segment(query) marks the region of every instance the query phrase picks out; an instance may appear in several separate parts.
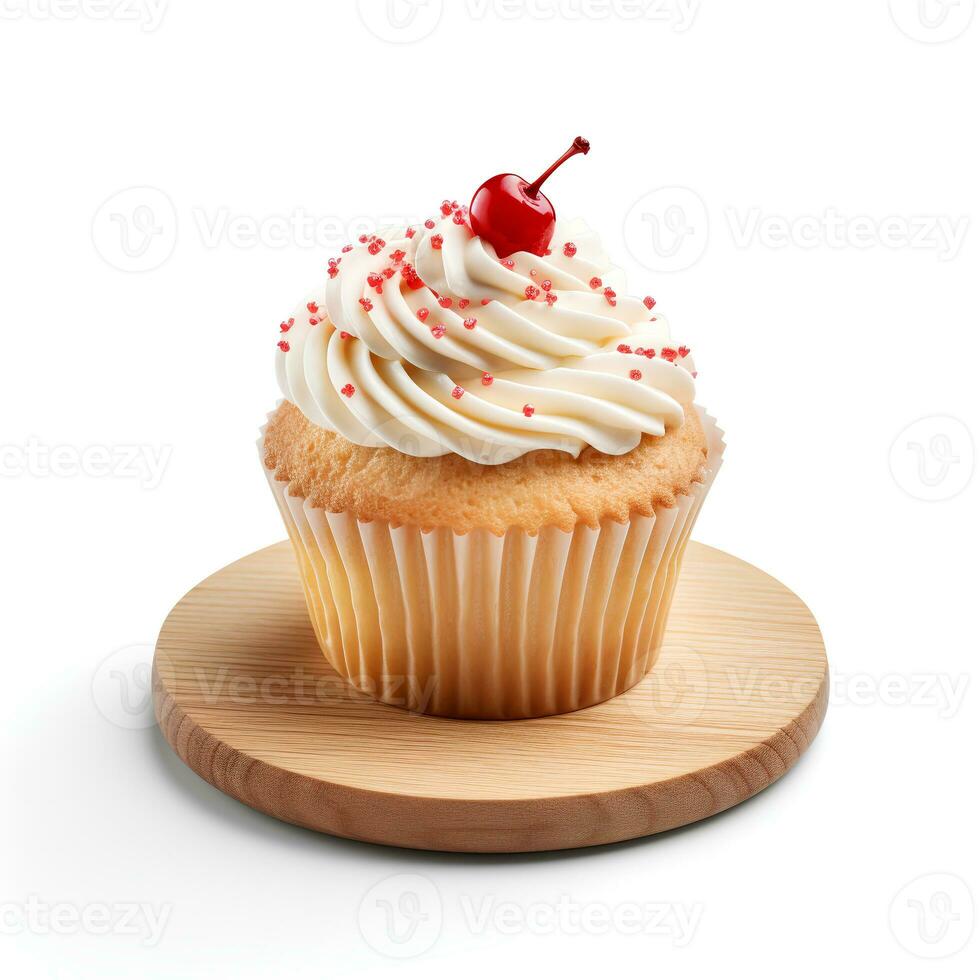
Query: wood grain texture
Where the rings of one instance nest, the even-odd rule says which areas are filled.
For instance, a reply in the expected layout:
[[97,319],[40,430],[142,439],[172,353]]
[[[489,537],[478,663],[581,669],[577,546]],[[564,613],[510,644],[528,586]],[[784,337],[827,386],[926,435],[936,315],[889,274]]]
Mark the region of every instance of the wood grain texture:
[[181,759],[215,787],[248,805],[294,824],[350,838],[413,848],[482,852],[519,852],[588,846],[657,833],[713,815],[754,795],[788,771],[816,736],[827,706],[827,662],[818,626],[802,601],[773,578],[732,556],[694,542],[688,550],[659,660],[642,682],[621,697],[570,714],[514,721],[468,721],[426,716],[376,702],[345,684],[325,661],[313,637],[291,549],[284,541],[231,564],[192,589],[174,608],[161,630],[154,666],[154,698],[160,728]]

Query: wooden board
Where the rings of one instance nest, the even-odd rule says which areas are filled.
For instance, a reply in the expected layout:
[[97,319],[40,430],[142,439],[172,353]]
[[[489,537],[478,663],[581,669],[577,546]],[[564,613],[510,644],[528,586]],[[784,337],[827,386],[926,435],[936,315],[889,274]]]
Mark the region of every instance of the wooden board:
[[705,818],[748,798],[786,773],[812,741],[826,712],[827,664],[819,629],[804,603],[776,580],[733,556],[693,542],[688,550],[660,658],[652,671],[630,693],[569,715],[514,721],[467,721],[430,717],[377,703],[351,688],[329,667],[315,643],[289,544],[282,542],[231,564],[192,589],[174,608],[160,632],[154,667],[155,703],[160,728],[179,756],[209,783],[246,804],[294,824],[350,838],[406,847],[458,851],[512,852],[581,847],[652,834]]

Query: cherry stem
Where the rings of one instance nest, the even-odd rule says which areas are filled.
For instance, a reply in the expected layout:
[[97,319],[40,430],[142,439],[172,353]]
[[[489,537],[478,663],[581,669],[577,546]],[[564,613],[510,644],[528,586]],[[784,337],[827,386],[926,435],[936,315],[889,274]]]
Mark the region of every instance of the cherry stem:
[[531,184],[525,189],[525,193],[532,199],[536,199],[542,185],[550,176],[556,170],[569,159],[578,154],[587,154],[590,149],[589,141],[579,136],[575,138],[572,144],[566,152]]

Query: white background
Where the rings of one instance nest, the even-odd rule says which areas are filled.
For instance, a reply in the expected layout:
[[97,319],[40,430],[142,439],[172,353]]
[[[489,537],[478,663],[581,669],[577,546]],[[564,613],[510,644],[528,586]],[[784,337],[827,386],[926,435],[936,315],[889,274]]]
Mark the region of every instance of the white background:
[[[396,965],[384,951],[416,953],[400,965],[411,976],[530,974],[715,976],[741,962],[756,977],[855,975],[958,978],[976,974],[980,937],[970,937],[980,876],[976,831],[978,500],[972,449],[978,426],[980,192],[976,119],[980,34],[972,0],[952,6],[901,0],[676,4],[559,0],[408,5],[358,4],[171,0],[162,10],[129,1],[1,0],[0,67],[3,106],[0,235],[4,353],[0,363],[4,713],[0,968],[10,978],[376,976]],[[728,431],[729,454],[696,536],[771,571],[807,600],[823,628],[835,676],[831,707],[820,738],[798,767],[766,793],[720,817],[653,839],[573,853],[496,857],[414,853],[347,842],[285,826],[224,797],[183,767],[139,710],[150,644],[173,602],[207,573],[284,535],[253,450],[257,427],[277,398],[272,366],[279,324],[358,221],[429,214],[446,195],[466,201],[481,181],[502,170],[533,177],[581,132],[594,152],[569,164],[548,186],[560,215],[587,217],[641,294],[651,291],[698,361],[700,397]],[[635,934],[616,925],[591,931],[559,920],[561,898],[579,910],[667,907],[668,923],[694,917],[693,935]],[[409,944],[391,944],[361,902],[398,901],[402,892],[425,914]],[[137,902],[166,920],[152,947],[145,913],[100,935],[98,908]],[[295,230],[274,241],[278,222],[295,213],[344,227],[319,245]],[[30,905],[62,908],[57,930],[30,913]]]

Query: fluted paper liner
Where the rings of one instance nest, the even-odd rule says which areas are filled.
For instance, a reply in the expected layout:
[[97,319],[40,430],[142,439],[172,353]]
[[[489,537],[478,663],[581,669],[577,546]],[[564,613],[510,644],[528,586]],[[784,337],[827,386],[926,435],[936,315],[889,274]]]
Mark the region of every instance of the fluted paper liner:
[[630,689],[652,667],[658,654],[685,547],[697,515],[721,463],[724,442],[715,421],[698,408],[709,446],[704,478],[670,508],[656,508],[652,517],[636,515],[623,525],[608,519],[594,529],[582,524],[569,533],[550,526],[533,535],[513,527],[501,537],[482,529],[459,535],[446,528],[427,531],[380,521],[360,522],[350,513],[330,513],[288,493],[288,486],[263,465],[296,554],[309,613],[319,646],[332,667],[351,684],[381,701],[419,712],[466,718],[522,718],[563,713],[598,703]]

